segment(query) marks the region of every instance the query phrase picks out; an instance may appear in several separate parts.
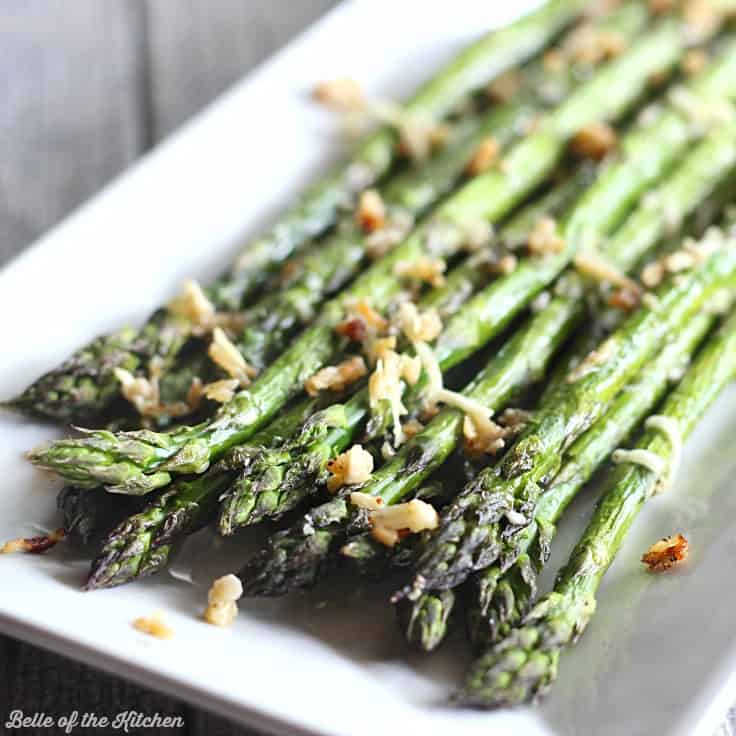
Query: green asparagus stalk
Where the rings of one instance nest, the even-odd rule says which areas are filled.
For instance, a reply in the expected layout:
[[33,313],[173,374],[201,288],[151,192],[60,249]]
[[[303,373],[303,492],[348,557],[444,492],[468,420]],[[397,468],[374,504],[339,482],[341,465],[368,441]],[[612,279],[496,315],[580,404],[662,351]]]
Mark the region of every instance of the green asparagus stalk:
[[521,556],[504,575],[499,565],[491,565],[473,578],[466,613],[471,640],[476,648],[484,648],[508,634],[528,610],[536,595],[538,573],[547,561],[550,543],[555,531],[555,525],[570,502],[611,454],[634,430],[665,394],[672,375],[684,367],[715,320],[715,316],[705,313],[696,316],[671,338],[660,354],[614,402],[600,421],[595,424],[566,451],[561,470],[540,498],[534,521],[524,532],[520,546]]
[[[265,547],[250,560],[240,572],[246,594],[268,596],[282,595],[294,589],[313,585],[332,565],[337,552],[346,540],[368,530],[368,518],[365,511],[351,505],[346,491],[308,512],[292,526],[271,536]],[[521,332],[499,352],[463,393],[493,411],[501,408],[515,391],[540,377],[546,365],[575,324],[581,313],[552,308],[539,315],[530,328]],[[396,503],[425,480],[441,463],[459,443],[464,415],[461,410],[447,407],[435,416],[425,429],[405,443],[394,456],[372,474],[371,481],[358,488],[361,492],[382,498],[385,504]]]
[[[288,209],[266,233],[246,246],[230,271],[208,290],[208,296],[219,310],[239,310],[250,295],[266,282],[278,264],[336,223],[340,213],[351,206],[360,191],[375,184],[387,173],[397,157],[397,131],[383,126],[361,142],[348,160],[308,189],[293,207]],[[44,375],[11,404],[16,407],[58,420],[81,422],[97,419],[120,393],[113,369],[122,368],[131,371],[146,367],[154,356],[161,358],[167,369],[190,334],[191,325],[185,320],[174,318],[165,309],[159,309],[140,330],[129,328],[98,338],[74,354],[58,368]],[[505,28],[488,33],[462,51],[423,85],[405,105],[406,114],[419,118],[440,118],[445,116],[473,91],[502,72],[538,53],[572,22],[584,4],[583,0],[553,0]]]
[[[298,505],[305,497],[320,488],[325,478],[327,462],[346,448],[364,423],[370,411],[370,405],[367,388],[362,388],[344,404],[344,421],[315,437],[311,429],[319,417],[310,420],[310,431],[300,433],[290,442],[274,451],[266,451],[254,461],[249,463],[223,497],[220,515],[219,530],[224,535],[232,534],[237,528],[259,522],[267,516],[277,517]],[[451,315],[462,306],[462,292],[469,282],[478,279],[479,268],[475,265],[472,256],[451,272],[445,284],[428,292],[420,301],[420,309],[434,308],[446,316]],[[541,203],[533,202],[508,224],[514,228],[520,219],[529,221],[528,209],[539,216],[543,205],[564,207],[575,192],[580,190],[589,179],[589,172],[585,171],[562,186],[565,196],[556,195],[554,202],[545,197]],[[457,364],[449,351],[441,363],[441,368],[446,369]],[[553,210],[547,214],[557,214]]]
[[[624,541],[628,531],[645,502],[655,491],[659,479],[654,472],[638,464],[624,463],[615,468],[610,475],[605,491],[591,520],[566,565],[559,574],[552,592],[541,599],[517,628],[474,662],[458,700],[464,703],[481,707],[494,707],[514,705],[545,695],[557,675],[560,653],[580,637],[595,611],[597,590],[604,575]],[[716,397],[736,377],[736,317],[732,316],[704,348],[682,381],[666,401],[658,415],[676,423],[683,438],[687,437]],[[663,433],[651,427],[635,446],[639,450],[656,455],[666,463],[673,463],[675,450]]]
[[[258,494],[265,494],[268,501],[266,507],[282,513],[295,505],[315,489],[325,474],[327,461],[346,448],[353,439],[369,411],[368,390],[362,389],[345,404],[346,423],[327,432],[316,442],[308,446],[298,441],[250,466],[225,497],[220,517],[220,531],[225,534],[232,533],[238,526],[260,520],[263,514],[253,512],[258,506]],[[669,209],[688,215],[733,171],[736,164],[736,149],[732,126],[726,126],[700,142],[666,182],[632,213],[608,246],[607,256],[614,265],[625,271],[633,267],[643,255],[653,248],[669,226]],[[446,370],[460,362],[470,351],[470,345],[477,349],[495,335],[507,323],[511,289],[496,290],[495,284],[484,291],[494,300],[500,292],[501,304],[492,319],[482,299],[475,296],[446,327],[435,350],[441,369]],[[601,200],[609,193],[608,184],[616,181],[619,195],[626,191],[619,183],[618,169],[628,172],[630,186],[640,186],[641,182],[631,169],[628,158],[624,158],[593,187],[569,218],[573,223],[587,212],[599,213]],[[550,307],[552,315],[564,314],[573,321],[584,306],[583,285],[578,277],[571,273],[567,280],[569,295],[558,295]],[[397,487],[406,488],[396,495],[401,498],[421,481],[403,468],[397,475]],[[638,146],[631,146],[630,150],[640,164],[644,161]],[[441,464],[448,455],[443,451],[430,460],[434,464]],[[537,320],[547,331],[550,326],[542,316]],[[667,208],[653,206],[652,202],[667,202]],[[556,324],[565,328],[568,323],[561,318]],[[468,333],[475,336],[476,342],[467,340]]]
[[602,415],[611,401],[657,352],[668,334],[678,329],[698,311],[716,289],[731,285],[736,265],[736,248],[725,238],[721,248],[698,269],[681,278],[668,282],[657,291],[657,301],[641,307],[590,356],[579,370],[553,392],[548,403],[536,413],[534,419],[500,463],[481,472],[443,513],[440,526],[421,556],[412,584],[398,593],[397,597],[418,598],[424,590],[440,590],[460,585],[474,571],[481,570],[500,560],[501,570],[508,569],[519,555],[518,537],[533,520],[541,484],[559,471],[562,451]]
[[64,487],[57,496],[57,507],[63,518],[62,526],[66,537],[84,547],[97,543],[115,526],[125,518],[139,510],[142,505],[141,499],[135,497],[123,496],[112,498],[100,489],[79,489],[71,487]]
[[[594,120],[619,118],[638,100],[652,72],[669,68],[683,52],[683,37],[679,25],[665,20],[618,58],[605,66],[541,121],[538,129],[509,151],[502,170],[493,170],[477,177],[447,200],[425,226],[418,228],[402,245],[368,269],[350,288],[324,306],[318,319],[247,389],[239,393],[208,422],[166,433],[136,432],[115,435],[97,431],[80,440],[64,440],[32,455],[33,462],[59,473],[77,485],[105,483],[121,492],[144,493],[169,483],[173,474],[200,473],[231,447],[245,441],[299,391],[305,380],[328,361],[337,347],[333,326],[343,315],[346,298],[367,297],[380,309],[401,289],[401,279],[394,273],[397,262],[410,262],[430,252],[436,257],[447,257],[458,251],[465,241],[468,222],[496,221],[521,201],[553,171],[567,143],[580,127]],[[512,274],[529,288],[544,287],[522,267]],[[541,269],[552,280],[566,263],[562,259],[556,268]],[[437,237],[438,222],[443,236]]]
[[[194,479],[179,479],[138,512],[123,519],[105,537],[94,560],[85,586],[86,590],[115,586],[157,572],[165,566],[176,543],[205,526],[214,518],[219,495],[232,481],[234,473],[230,469],[228,461],[224,461]],[[243,456],[256,447],[276,446],[315,411],[316,400],[300,401],[254,437],[251,445],[237,448],[235,452],[239,453],[238,465],[245,463]],[[89,490],[85,493],[94,494],[94,490]]]

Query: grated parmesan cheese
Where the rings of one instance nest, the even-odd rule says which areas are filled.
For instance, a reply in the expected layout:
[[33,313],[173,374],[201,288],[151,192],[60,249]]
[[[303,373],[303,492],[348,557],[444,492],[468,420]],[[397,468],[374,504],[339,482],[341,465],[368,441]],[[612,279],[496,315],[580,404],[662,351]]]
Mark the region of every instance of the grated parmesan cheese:
[[385,255],[396,246],[403,241],[413,225],[414,219],[410,213],[399,209],[393,209],[385,221],[382,227],[368,234],[364,241],[366,253],[368,257],[375,260]]
[[657,454],[648,450],[640,449],[629,450],[619,449],[612,454],[612,460],[615,464],[628,463],[639,465],[650,471],[659,479],[666,469],[666,462]]
[[403,442],[403,435],[400,418],[408,412],[402,401],[404,387],[401,378],[408,378],[407,382],[418,380],[419,374],[416,361],[400,355],[392,350],[388,350],[377,362],[374,370],[369,379],[368,386],[370,407],[375,410],[382,401],[388,401],[392,414],[394,438],[397,446]]
[[659,480],[655,489],[655,494],[669,490],[682,460],[683,440],[679,423],[674,417],[663,415],[652,415],[645,422],[645,429],[658,431],[664,435],[669,443],[671,450],[666,472]]
[[247,363],[238,349],[229,339],[221,328],[217,327],[213,330],[213,338],[208,349],[208,356],[232,378],[238,380],[241,386],[246,386],[250,384],[250,380],[256,375],[257,371]]
[[363,492],[355,491],[350,494],[349,498],[351,503],[359,508],[369,510],[371,511],[380,509],[384,502],[382,498],[370,495]]
[[307,393],[311,396],[316,396],[323,390],[341,391],[367,374],[367,368],[362,356],[353,356],[335,366],[327,366],[318,371],[306,380],[304,386]]
[[603,257],[600,253],[592,251],[587,251],[577,255],[574,260],[574,264],[577,270],[582,274],[599,282],[604,282],[636,294],[640,291],[640,287],[636,282],[629,278],[619,269],[612,263]]
[[345,452],[332,459],[327,465],[330,476],[327,482],[327,489],[333,493],[343,486],[365,482],[369,480],[373,471],[373,456],[357,443]]
[[204,620],[210,624],[222,627],[230,626],[237,617],[238,611],[237,602],[243,594],[243,588],[240,580],[235,574],[228,574],[214,580],[208,592],[208,604],[203,614]]

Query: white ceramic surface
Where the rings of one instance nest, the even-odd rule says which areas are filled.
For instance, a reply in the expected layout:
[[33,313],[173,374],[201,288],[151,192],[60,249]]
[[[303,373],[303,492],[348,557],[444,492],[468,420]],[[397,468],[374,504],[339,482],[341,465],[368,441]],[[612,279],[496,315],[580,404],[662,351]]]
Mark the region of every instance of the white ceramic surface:
[[[91,594],[78,591],[87,564],[62,544],[44,557],[14,555],[0,558],[0,629],[277,734],[314,733],[347,736],[382,733],[470,734],[568,735],[709,734],[734,697],[734,646],[736,501],[731,489],[736,460],[731,439],[736,425],[736,391],[729,392],[712,411],[693,442],[678,487],[646,509],[601,590],[599,611],[580,645],[562,660],[559,684],[542,709],[490,714],[453,710],[444,701],[468,661],[459,636],[430,659],[406,654],[381,588],[355,592],[349,581],[290,600],[243,603],[237,623],[229,630],[217,630],[198,620],[212,574],[235,569],[245,553],[243,541],[220,543],[205,531],[185,546],[174,569],[192,568],[194,585],[167,574],[134,585]],[[440,3],[358,0],[341,6],[140,163],[0,273],[0,310],[4,347],[0,368],[0,397],[9,397],[89,338],[128,319],[141,319],[186,276],[211,277],[241,244],[339,151],[334,124],[305,100],[313,81],[339,75],[355,76],[382,93],[402,96],[464,42],[532,5],[469,0]],[[21,452],[57,434],[48,427],[2,413],[0,417],[0,540],[53,527],[56,482],[28,467]],[[643,572],[637,557],[656,537],[683,530],[692,541],[692,561],[681,574],[653,577]],[[153,641],[131,629],[131,620],[156,609],[165,609],[177,635],[172,642]],[[565,556],[591,507],[583,498],[567,515],[555,546],[554,568]]]

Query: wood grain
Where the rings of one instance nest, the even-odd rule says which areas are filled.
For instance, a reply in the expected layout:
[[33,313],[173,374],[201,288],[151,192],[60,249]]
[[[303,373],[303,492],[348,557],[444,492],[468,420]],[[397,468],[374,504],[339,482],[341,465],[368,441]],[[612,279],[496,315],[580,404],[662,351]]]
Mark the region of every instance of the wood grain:
[[199,0],[152,0],[147,3],[147,28],[149,40],[152,118],[151,122],[155,140],[164,136],[279,47],[333,6],[336,0],[299,0],[295,2],[256,2],[245,0],[219,0],[210,3]]
[[143,12],[136,0],[97,1],[93,0],[5,0],[0,27],[0,87],[3,99],[0,109],[0,263],[17,253],[32,240],[92,194],[139,155],[143,149],[142,111],[139,91],[144,74],[138,43]]

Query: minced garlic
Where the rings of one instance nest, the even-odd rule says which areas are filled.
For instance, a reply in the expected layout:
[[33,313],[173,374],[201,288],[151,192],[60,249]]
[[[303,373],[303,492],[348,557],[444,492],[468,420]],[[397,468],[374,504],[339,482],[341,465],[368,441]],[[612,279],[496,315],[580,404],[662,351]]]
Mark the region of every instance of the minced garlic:
[[414,220],[410,213],[393,207],[382,227],[368,234],[364,240],[365,249],[368,257],[375,260],[385,255],[396,246],[403,241],[413,226]]
[[598,161],[602,160],[615,146],[617,139],[615,131],[611,126],[606,123],[598,122],[600,123],[590,123],[579,130],[572,139],[571,144],[571,148],[573,152],[582,157],[589,158]]
[[311,396],[316,396],[324,390],[340,391],[369,373],[362,356],[353,356],[335,366],[327,366],[318,371],[306,380],[304,386],[307,393]]
[[170,313],[184,318],[191,322],[195,334],[204,334],[212,329],[215,324],[216,309],[197,282],[191,279],[183,281],[180,294],[170,301],[167,308]]
[[362,88],[356,80],[348,78],[340,78],[321,82],[317,84],[313,92],[314,99],[332,109],[340,111],[351,111],[364,104],[365,96]]
[[421,257],[411,261],[402,261],[397,263],[394,269],[394,273],[400,277],[407,278],[426,283],[435,288],[443,285],[445,281],[444,275],[447,265],[443,259],[438,259],[426,257]]
[[224,627],[231,625],[236,619],[238,611],[237,602],[243,594],[243,588],[240,580],[236,575],[228,574],[214,580],[208,592],[208,604],[203,614],[204,621],[213,625]]
[[666,537],[654,543],[641,558],[651,572],[663,572],[686,560],[689,552],[689,545],[688,541],[682,534],[678,533],[677,535]]
[[466,173],[470,176],[476,176],[488,170],[498,159],[501,148],[496,138],[492,136],[486,136],[481,140],[466,167]]
[[162,364],[160,359],[155,358],[150,361],[150,371],[149,378],[134,375],[130,372],[121,368],[114,368],[114,374],[120,385],[120,391],[124,398],[132,404],[142,417],[157,417],[161,416],[178,417],[188,415],[193,409],[195,405],[185,402],[177,402],[169,404],[162,404],[160,397],[160,379]]
[[559,234],[557,228],[557,223],[553,218],[545,216],[541,218],[537,221],[528,238],[528,249],[531,254],[541,256],[559,253],[565,248],[565,241]]
[[237,348],[229,339],[221,328],[216,327],[213,332],[213,338],[208,350],[208,356],[232,378],[238,380],[241,386],[247,386],[252,378],[256,375],[257,371],[247,363],[245,359]]
[[383,200],[380,195],[376,190],[370,189],[365,191],[361,194],[356,212],[356,220],[361,228],[366,233],[372,233],[382,228],[386,223],[386,209]]
[[383,498],[357,491],[355,491],[350,494],[349,498],[351,503],[359,508],[373,511],[382,507],[384,503]]
[[493,455],[500,451],[505,446],[505,430],[501,427],[492,422],[488,421],[479,426],[470,416],[466,415],[463,422],[463,433],[464,441],[463,446],[466,453],[472,456],[477,456],[485,454],[489,454]]
[[373,366],[380,359],[382,359],[389,350],[394,351],[397,345],[397,339],[395,335],[371,338],[366,339],[364,345],[364,351],[370,362]]
[[162,611],[156,611],[149,616],[140,617],[135,619],[132,624],[135,629],[141,632],[154,637],[165,640],[173,638],[174,634],[173,630],[166,622]]
[[517,69],[510,69],[493,79],[486,87],[486,94],[492,102],[501,103],[509,102],[517,93],[521,87],[523,82],[521,74]]
[[586,23],[580,25],[568,38],[562,46],[563,53],[574,62],[582,65],[593,66],[619,55],[626,47],[626,40],[623,35],[612,29],[607,29]]
[[45,551],[54,546],[65,537],[65,532],[63,528],[60,528],[46,535],[26,538],[19,538],[7,541],[0,549],[0,554],[6,554],[22,552],[26,553],[37,554]]
[[439,517],[436,510],[430,504],[418,499],[414,499],[406,503],[382,506],[370,512],[369,518],[371,525],[371,532],[376,541],[389,547],[393,547],[405,533],[417,533],[427,530],[435,530],[439,524]]
[[437,310],[432,308],[421,312],[413,302],[405,301],[400,306],[397,317],[398,327],[412,343],[421,342],[430,342],[437,338],[442,330],[442,322]]
[[201,387],[201,393],[208,399],[223,404],[228,402],[234,397],[235,393],[240,386],[240,382],[236,379],[224,379],[217,381],[208,383]]
[[373,471],[373,456],[357,443],[348,450],[331,460],[327,465],[330,476],[327,482],[327,487],[330,492],[335,492],[344,485],[363,483],[369,480]]

